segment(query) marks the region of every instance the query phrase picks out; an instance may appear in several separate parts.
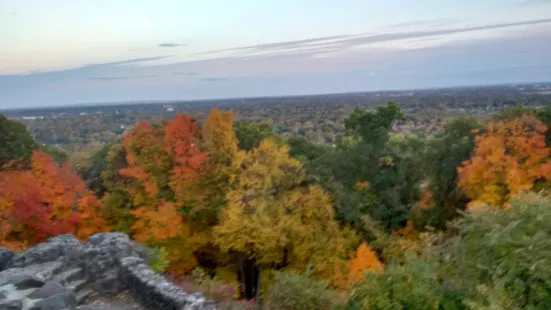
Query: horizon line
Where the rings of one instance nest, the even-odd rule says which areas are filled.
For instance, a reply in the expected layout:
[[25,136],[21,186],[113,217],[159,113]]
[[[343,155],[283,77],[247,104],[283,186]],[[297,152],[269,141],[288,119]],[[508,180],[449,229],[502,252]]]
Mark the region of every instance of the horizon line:
[[434,87],[420,88],[384,89],[364,91],[356,91],[334,92],[322,93],[324,92],[305,94],[271,95],[261,96],[239,97],[225,97],[198,99],[168,99],[164,100],[154,99],[115,101],[84,102],[65,105],[53,105],[45,107],[32,106],[21,108],[14,107],[12,108],[0,108],[0,112],[9,111],[42,110],[65,108],[73,109],[78,108],[89,107],[94,105],[103,106],[110,106],[134,104],[141,105],[167,103],[187,103],[198,102],[205,103],[211,101],[228,100],[230,101],[243,100],[277,98],[290,98],[314,96],[342,95],[349,94],[379,93],[384,92],[395,92],[424,91],[450,89],[454,89],[499,86],[523,85],[540,84],[551,84],[551,80],[547,81],[528,82],[510,83],[492,83],[452,86]]

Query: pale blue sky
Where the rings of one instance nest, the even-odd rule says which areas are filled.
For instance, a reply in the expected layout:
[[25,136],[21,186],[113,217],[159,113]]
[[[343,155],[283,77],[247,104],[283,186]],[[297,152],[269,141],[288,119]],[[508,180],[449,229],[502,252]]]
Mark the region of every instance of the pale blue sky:
[[72,0],[0,0],[0,108],[134,100],[195,99],[410,88],[551,80],[551,0],[339,0],[224,0],[115,0],[76,1]]

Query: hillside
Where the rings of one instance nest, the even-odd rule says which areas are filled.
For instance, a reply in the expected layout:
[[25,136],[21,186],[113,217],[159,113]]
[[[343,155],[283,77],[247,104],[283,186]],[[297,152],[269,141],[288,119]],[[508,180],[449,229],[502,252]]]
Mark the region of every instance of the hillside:
[[[256,309],[551,309],[549,225],[551,218],[551,106],[540,109],[518,106],[488,116],[485,120],[462,116],[448,120],[437,132],[396,130],[408,116],[399,104],[391,102],[373,109],[354,109],[343,119],[343,134],[333,145],[317,144],[303,137],[283,137],[266,126],[236,120],[232,111],[211,110],[203,123],[187,112],[159,122],[142,120],[115,139],[71,154],[68,160],[33,139],[22,124],[0,117],[0,132],[9,132],[0,139],[0,244],[10,281],[36,276],[36,268],[52,272],[28,289],[5,285],[2,302],[30,301],[26,298],[55,286],[76,307],[88,288],[101,294],[92,303],[115,303],[118,298],[127,298],[138,307],[190,307],[194,309]],[[63,286],[46,282],[53,279]],[[42,300],[54,297],[46,294]]]

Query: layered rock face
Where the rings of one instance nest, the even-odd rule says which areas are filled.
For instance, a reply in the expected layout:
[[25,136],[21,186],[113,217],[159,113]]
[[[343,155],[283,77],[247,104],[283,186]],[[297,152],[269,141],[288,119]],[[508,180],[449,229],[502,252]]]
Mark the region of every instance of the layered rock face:
[[215,310],[215,304],[198,293],[186,293],[179,287],[171,283],[148,267],[145,251],[122,233],[101,233],[90,237],[87,243],[82,243],[70,235],[63,235],[53,238],[22,253],[14,254],[0,247],[0,310],[67,310],[71,309],[88,310],[116,309],[107,307],[101,308],[86,305],[87,300],[96,295],[113,295],[128,290],[147,309],[202,310]]

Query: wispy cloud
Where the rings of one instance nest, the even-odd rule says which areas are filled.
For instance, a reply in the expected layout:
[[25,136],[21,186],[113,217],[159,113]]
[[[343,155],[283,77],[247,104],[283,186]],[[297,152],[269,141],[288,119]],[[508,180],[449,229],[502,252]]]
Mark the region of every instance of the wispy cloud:
[[433,20],[414,20],[400,23],[392,24],[386,27],[387,28],[405,28],[418,27],[416,28],[423,27],[429,27],[433,28],[438,27],[449,26],[455,24],[459,22],[459,20],[443,19],[437,19]]
[[85,78],[91,80],[104,81],[125,80],[140,79],[148,78],[152,78],[156,76],[157,75],[142,75],[140,76],[109,76],[91,77],[87,77]]
[[183,45],[176,43],[164,43],[157,45],[160,47],[170,48],[183,46]]
[[[382,40],[374,34],[342,39],[334,39],[329,47],[323,45],[326,41],[316,41],[298,49],[267,51],[258,56],[248,52],[246,57],[238,57],[213,55],[207,59],[178,61],[175,56],[170,63],[151,61],[168,57],[154,57],[131,59],[114,62],[93,64],[60,71],[46,72],[31,72],[19,75],[0,75],[0,108],[9,106],[66,104],[84,101],[118,101],[151,99],[162,100],[262,96],[409,88],[439,87],[494,83],[512,83],[551,80],[551,60],[546,53],[551,49],[551,42],[548,38],[547,26],[533,31],[514,31],[502,36],[488,36],[483,39],[457,40],[415,49],[387,49],[371,48],[343,49],[346,45],[361,44],[348,39]],[[336,50],[327,57],[315,57],[323,50],[332,50]],[[419,36],[415,40],[439,39],[437,36]],[[342,46],[337,46],[335,42],[341,42]],[[416,35],[419,31],[409,31]]]
[[525,0],[521,2],[520,5],[525,6],[539,5],[544,4],[551,4],[551,0]]
[[102,63],[90,64],[74,68],[55,71],[44,71],[38,70],[34,72],[30,72],[23,74],[14,74],[4,75],[0,74],[0,77],[23,77],[30,76],[34,77],[45,76],[57,76],[55,77],[73,76],[76,74],[82,73],[83,74],[88,73],[87,77],[88,76],[102,70],[113,68],[121,68],[119,67],[129,68],[139,64],[151,61],[163,59],[170,57],[171,56],[159,56],[155,57],[149,57],[137,58],[119,61]]
[[199,74],[196,72],[173,72],[173,75],[177,75],[192,76],[196,76]]
[[[329,48],[334,47],[343,47],[378,43],[410,39],[416,39],[455,34],[520,26],[551,23],[551,19],[534,20],[510,23],[502,23],[468,27],[459,27],[443,29],[393,32],[387,32],[375,34],[369,33],[353,35],[347,35],[331,36],[299,40],[278,42],[237,47],[227,49],[204,52],[205,54],[223,52],[236,52],[253,53],[282,50],[292,50],[317,47],[325,47]],[[397,27],[403,27],[403,25]]]
[[204,78],[200,80],[202,81],[207,82],[215,82],[226,81],[230,79],[231,78],[221,77],[212,77],[208,78]]
[[298,47],[310,44],[315,43],[327,42],[328,43],[334,40],[352,37],[351,35],[341,35],[337,36],[331,36],[315,38],[306,39],[290,41],[279,42],[264,44],[254,45],[239,47],[218,50],[214,50],[201,53],[202,54],[207,54],[221,52],[229,51],[250,50],[269,50],[274,49],[294,47]]

